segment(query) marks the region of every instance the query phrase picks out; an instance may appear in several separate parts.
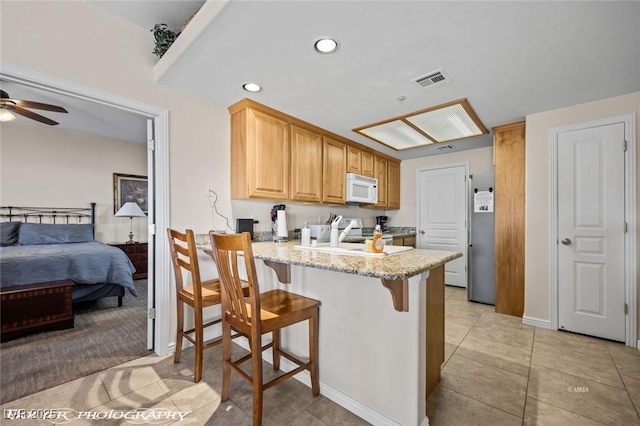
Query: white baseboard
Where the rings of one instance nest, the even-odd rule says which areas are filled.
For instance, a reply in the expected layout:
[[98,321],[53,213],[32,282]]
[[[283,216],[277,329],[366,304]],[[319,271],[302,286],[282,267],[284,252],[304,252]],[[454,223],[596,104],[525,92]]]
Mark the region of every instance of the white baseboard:
[[[366,421],[374,425],[387,426],[401,426],[400,424],[362,403],[347,395],[330,385],[320,380],[320,386],[321,394],[332,401],[360,417]],[[309,387],[311,387],[310,375],[308,371],[302,371],[294,376],[294,378]],[[281,357],[280,369],[285,372],[293,370],[298,367],[285,358]],[[245,349],[249,350],[249,345],[247,339],[243,337],[238,337],[233,341]],[[267,351],[263,353],[263,359],[272,365],[272,351]],[[428,419],[426,419],[426,424],[423,420],[421,426],[428,426]]]
[[541,320],[541,319],[524,316],[523,315],[522,323],[525,325],[533,326],[535,327],[547,329],[551,329],[551,322],[547,320]]
[[636,348],[637,346],[637,348],[640,352],[640,340],[638,340],[637,343]]

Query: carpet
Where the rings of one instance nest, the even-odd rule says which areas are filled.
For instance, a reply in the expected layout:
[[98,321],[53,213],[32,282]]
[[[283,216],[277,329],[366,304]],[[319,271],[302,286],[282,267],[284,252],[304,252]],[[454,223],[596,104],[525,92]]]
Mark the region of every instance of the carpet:
[[0,403],[11,401],[126,362],[151,353],[146,348],[147,322],[147,280],[136,280],[138,297],[133,297],[128,291],[123,299],[123,306],[118,309],[116,296],[89,302],[74,303],[73,308],[76,326],[72,329],[34,333],[0,345]]

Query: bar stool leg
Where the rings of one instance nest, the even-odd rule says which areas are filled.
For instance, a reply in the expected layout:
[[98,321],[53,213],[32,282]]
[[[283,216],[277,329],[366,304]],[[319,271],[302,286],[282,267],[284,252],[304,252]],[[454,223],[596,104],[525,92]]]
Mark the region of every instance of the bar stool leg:
[[222,326],[223,352],[223,379],[221,395],[221,401],[226,401],[229,395],[230,383],[231,368],[229,365],[231,362],[231,326],[227,322],[223,321]]
[[253,426],[261,426],[262,424],[263,387],[262,366],[261,336],[252,333],[251,339],[252,343],[252,367],[253,389]]
[[272,331],[273,339],[273,344],[272,348],[273,356],[273,368],[276,372],[280,367],[280,329]]
[[194,320],[195,326],[195,342],[196,340],[195,349],[195,363],[194,382],[196,383],[200,382],[202,377],[203,359],[204,344],[203,337],[203,315],[201,307],[200,309],[195,309],[195,316]]
[[180,361],[182,348],[183,338],[182,333],[184,329],[183,327],[184,319],[184,304],[178,299],[177,306],[177,323],[176,344],[174,358],[174,363],[178,363]]
[[318,347],[319,327],[319,312],[316,308],[311,318],[309,318],[309,344],[310,372],[313,396],[317,396],[320,394],[318,377],[319,371],[318,361],[319,355]]

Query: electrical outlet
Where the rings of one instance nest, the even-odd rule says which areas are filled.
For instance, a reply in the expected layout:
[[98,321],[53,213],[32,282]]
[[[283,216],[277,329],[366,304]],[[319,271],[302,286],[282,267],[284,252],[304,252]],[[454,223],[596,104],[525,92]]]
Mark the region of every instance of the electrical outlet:
[[209,198],[213,196],[213,194],[211,191],[214,189],[213,184],[207,184],[205,187],[205,197]]

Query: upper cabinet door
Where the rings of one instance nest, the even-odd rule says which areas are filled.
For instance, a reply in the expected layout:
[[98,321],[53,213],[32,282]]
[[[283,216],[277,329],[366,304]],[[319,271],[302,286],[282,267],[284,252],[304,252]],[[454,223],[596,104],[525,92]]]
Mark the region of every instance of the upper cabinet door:
[[374,176],[378,181],[378,203],[374,204],[374,206],[379,207],[388,207],[388,181],[387,177],[388,171],[388,165],[389,161],[387,159],[375,156],[374,163]]
[[374,154],[366,151],[361,151],[361,174],[365,176],[371,177],[375,177],[374,166]]
[[252,197],[285,200],[289,198],[289,191],[290,161],[289,126],[287,122],[255,110],[248,109],[247,137],[246,150],[248,179],[247,196]]
[[325,136],[323,143],[323,194],[322,201],[325,203],[342,204],[346,204],[346,193],[345,189],[346,179],[347,145],[343,143],[332,139]]
[[323,184],[322,173],[323,142],[321,135],[297,126],[291,124],[291,158],[295,160],[291,162],[291,199],[306,202],[315,202],[320,203],[322,200],[322,188]]
[[388,164],[388,189],[387,193],[388,203],[388,208],[393,209],[400,209],[400,163],[389,161]]
[[349,173],[362,174],[361,164],[362,162],[362,151],[356,147],[348,146],[347,149],[347,172]]

